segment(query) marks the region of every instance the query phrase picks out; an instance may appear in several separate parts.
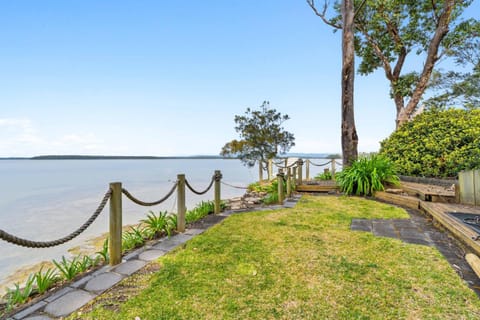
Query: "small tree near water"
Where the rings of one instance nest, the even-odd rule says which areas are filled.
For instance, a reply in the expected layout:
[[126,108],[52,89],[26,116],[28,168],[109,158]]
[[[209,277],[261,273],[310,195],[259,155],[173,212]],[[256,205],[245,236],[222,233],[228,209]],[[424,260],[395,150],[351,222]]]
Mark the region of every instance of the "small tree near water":
[[234,119],[236,125],[235,130],[240,134],[240,140],[233,140],[225,144],[220,153],[223,156],[236,156],[246,165],[251,167],[258,163],[263,166],[269,159],[274,159],[278,154],[283,154],[289,151],[291,147],[295,145],[294,141],[295,139],[293,134],[285,130],[282,126],[284,122],[290,118],[287,114],[283,115],[271,107],[268,101],[264,101],[259,110],[247,109],[244,115],[236,115]]

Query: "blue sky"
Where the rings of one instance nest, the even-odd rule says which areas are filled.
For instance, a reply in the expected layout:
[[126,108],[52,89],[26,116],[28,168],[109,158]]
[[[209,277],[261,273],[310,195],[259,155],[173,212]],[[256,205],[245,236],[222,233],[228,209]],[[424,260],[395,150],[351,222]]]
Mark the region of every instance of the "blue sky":
[[[234,130],[234,115],[243,113],[247,107],[255,108],[267,99],[271,106],[291,117],[284,127],[296,136],[296,145],[290,152],[340,152],[340,107],[341,33],[334,33],[315,16],[304,0],[251,0],[160,1],[86,0],[30,0],[14,1],[0,0],[0,157],[55,154],[152,155],[178,155],[217,154],[225,143],[239,136]],[[394,130],[394,103],[389,99],[387,83],[381,71],[367,77],[356,76],[355,109],[360,151],[377,151],[380,142]],[[470,12],[480,12],[478,1],[470,8]]]

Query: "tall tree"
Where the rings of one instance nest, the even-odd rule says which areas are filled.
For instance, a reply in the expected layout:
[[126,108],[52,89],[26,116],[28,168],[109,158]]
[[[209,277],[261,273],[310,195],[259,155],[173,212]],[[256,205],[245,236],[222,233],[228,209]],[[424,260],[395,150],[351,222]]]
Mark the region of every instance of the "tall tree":
[[462,43],[461,46],[457,47],[454,53],[455,57],[455,63],[462,67],[455,71],[443,72],[434,72],[430,84],[430,88],[433,93],[431,97],[424,102],[427,107],[431,107],[444,108],[450,106],[462,107],[466,109],[480,109],[480,23],[475,23],[466,25],[466,31],[470,34],[476,34],[477,38]]
[[[454,56],[460,50],[456,50],[479,35],[468,31],[479,22],[473,19],[461,20],[461,14],[474,0],[355,0],[356,11],[355,18],[355,45],[356,53],[361,59],[358,70],[360,74],[366,75],[372,73],[380,67],[384,70],[386,79],[390,82],[390,93],[396,107],[396,124],[397,128],[411,118],[418,106],[427,88],[436,64],[443,58]],[[328,19],[326,12],[329,5],[326,0],[321,11],[316,11],[323,21],[335,28],[342,29],[340,7],[337,0],[333,6],[337,14]],[[412,52],[423,59],[423,69],[418,72],[405,72],[406,59]],[[312,0],[307,0],[311,7],[316,7]]]
[[290,119],[287,114],[283,115],[270,107],[269,101],[264,101],[258,110],[247,109],[244,115],[236,115],[234,119],[236,125],[235,130],[240,134],[240,140],[233,140],[225,144],[220,153],[222,156],[236,156],[247,166],[251,167],[258,163],[261,167],[270,159],[274,159],[277,155],[286,153],[291,147],[295,145],[294,141],[295,139],[293,134],[285,130],[282,125],[286,120]]
[[[354,115],[354,85],[355,65],[354,56],[355,58],[354,35],[354,19],[355,15],[354,8],[354,0],[343,0],[341,5],[342,31],[342,52],[341,97],[341,136],[343,160],[343,166],[349,166],[358,156],[358,137],[355,124]],[[321,17],[328,25],[332,24],[324,18],[325,15],[326,5],[322,14],[315,7],[314,0],[307,0],[307,2],[317,15]]]
[[343,20],[342,39],[342,127],[342,142],[343,166],[349,166],[357,159],[358,153],[357,147],[358,141],[354,117],[354,77],[355,73],[354,56],[354,7],[353,0],[342,0],[342,16]]

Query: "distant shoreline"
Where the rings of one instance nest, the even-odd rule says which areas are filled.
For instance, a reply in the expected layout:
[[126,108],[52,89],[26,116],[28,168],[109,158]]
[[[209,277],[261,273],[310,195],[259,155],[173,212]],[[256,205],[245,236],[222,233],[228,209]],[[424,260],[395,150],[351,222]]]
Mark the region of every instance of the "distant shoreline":
[[50,155],[46,156],[24,157],[8,157],[0,158],[0,160],[152,160],[175,159],[235,159],[233,158],[227,158],[219,156],[181,156],[97,156],[75,155]]
[[[239,159],[235,157],[225,157],[218,155],[204,155],[182,156],[112,156],[90,155],[43,155],[45,156],[23,157],[0,157],[0,160],[157,160],[180,159],[194,159],[198,160],[205,159],[226,159],[224,160]],[[316,154],[300,154],[302,153],[296,154],[289,154],[283,155],[279,158],[293,157],[297,158],[312,159],[324,159],[329,157],[332,155],[320,153]]]

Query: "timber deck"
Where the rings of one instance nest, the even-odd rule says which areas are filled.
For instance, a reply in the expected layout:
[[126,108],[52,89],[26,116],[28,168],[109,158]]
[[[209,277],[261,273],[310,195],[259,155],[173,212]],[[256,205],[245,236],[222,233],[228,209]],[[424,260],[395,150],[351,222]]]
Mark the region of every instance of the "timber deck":
[[418,183],[409,182],[401,181],[400,188],[404,190],[409,196],[417,197],[424,201],[438,202],[447,203],[455,203],[456,201],[454,188],[447,188],[439,186],[422,184]]
[[306,181],[302,184],[296,186],[296,191],[299,192],[337,192],[339,189],[339,187],[335,181],[331,180],[321,180],[319,181]]
[[461,222],[448,213],[458,213],[475,214],[480,215],[480,207],[469,206],[457,204],[439,203],[420,201],[420,209],[432,216],[433,219],[439,223],[446,229],[451,232],[454,236],[468,246],[476,255],[480,255],[480,244],[479,233]]

